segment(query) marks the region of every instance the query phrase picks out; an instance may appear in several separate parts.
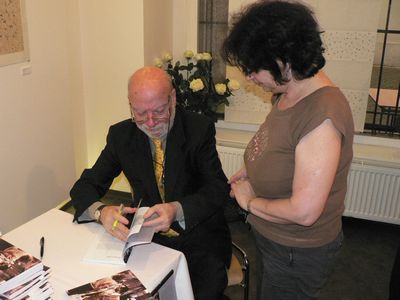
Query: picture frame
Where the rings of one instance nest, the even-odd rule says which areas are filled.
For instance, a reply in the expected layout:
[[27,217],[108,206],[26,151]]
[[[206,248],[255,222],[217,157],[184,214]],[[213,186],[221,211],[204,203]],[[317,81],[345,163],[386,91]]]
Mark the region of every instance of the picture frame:
[[29,53],[28,36],[25,5],[25,0],[0,0],[0,66],[4,66],[29,61]]

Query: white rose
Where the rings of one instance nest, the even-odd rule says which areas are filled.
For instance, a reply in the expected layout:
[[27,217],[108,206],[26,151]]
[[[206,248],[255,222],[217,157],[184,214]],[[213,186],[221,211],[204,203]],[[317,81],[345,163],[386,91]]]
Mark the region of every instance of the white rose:
[[205,52],[203,53],[202,54],[202,59],[207,61],[211,61],[212,59],[212,57],[210,53],[206,52]]
[[193,58],[194,54],[192,50],[186,50],[184,53],[184,57],[187,59],[189,59]]
[[194,92],[196,92],[202,90],[204,87],[204,85],[201,79],[195,79],[190,82],[190,89]]
[[162,59],[164,62],[171,62],[173,58],[171,53],[166,52],[166,53],[163,54]]
[[233,79],[230,79],[227,85],[228,85],[229,90],[233,91],[236,90],[240,89],[240,84],[237,80]]
[[195,58],[195,60],[199,61],[203,59],[203,57],[202,53],[197,53],[194,58]]
[[224,95],[226,91],[227,88],[225,84],[221,83],[217,83],[219,84],[215,84],[215,89],[217,93],[217,94],[222,95]]
[[163,63],[161,59],[157,57],[155,59],[154,57],[153,64],[153,65],[159,68],[161,68],[163,65]]

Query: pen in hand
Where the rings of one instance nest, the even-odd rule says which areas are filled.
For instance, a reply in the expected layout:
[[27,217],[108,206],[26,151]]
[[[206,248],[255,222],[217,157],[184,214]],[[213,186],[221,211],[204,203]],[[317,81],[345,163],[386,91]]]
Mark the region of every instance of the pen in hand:
[[43,259],[44,251],[44,247],[45,241],[44,237],[41,237],[40,240],[40,257],[41,261]]
[[[117,226],[119,222],[117,219],[115,219],[112,225],[112,230],[116,230],[115,229]],[[124,205],[122,204],[120,204],[118,211],[118,212],[121,216],[124,208]]]

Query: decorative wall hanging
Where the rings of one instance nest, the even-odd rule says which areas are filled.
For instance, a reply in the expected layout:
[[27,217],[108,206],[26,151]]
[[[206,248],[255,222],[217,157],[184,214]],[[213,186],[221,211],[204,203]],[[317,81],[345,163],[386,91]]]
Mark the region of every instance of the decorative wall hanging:
[[25,0],[0,0],[0,66],[1,66],[23,62],[29,60],[29,56],[26,21],[25,8]]

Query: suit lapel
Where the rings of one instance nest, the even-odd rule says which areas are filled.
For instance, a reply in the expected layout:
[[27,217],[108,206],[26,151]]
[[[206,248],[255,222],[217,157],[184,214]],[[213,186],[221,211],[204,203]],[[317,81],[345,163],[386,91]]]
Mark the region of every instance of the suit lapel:
[[138,152],[134,151],[134,155],[137,155],[136,159],[139,160],[140,170],[138,170],[141,174],[142,187],[137,187],[137,191],[142,195],[140,195],[146,202],[142,204],[148,206],[152,206],[160,202],[156,181],[153,168],[153,158],[152,158],[149,138],[143,132],[138,129],[138,134],[137,134],[135,143],[137,146]]
[[177,107],[173,128],[168,136],[166,150],[165,175],[165,196],[167,203],[173,196],[173,192],[174,188],[177,183],[178,176],[184,166],[184,151],[183,147],[186,140],[185,135],[183,129],[183,123],[182,116],[180,111]]

